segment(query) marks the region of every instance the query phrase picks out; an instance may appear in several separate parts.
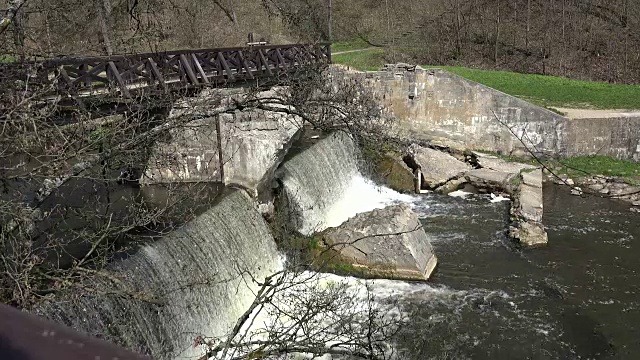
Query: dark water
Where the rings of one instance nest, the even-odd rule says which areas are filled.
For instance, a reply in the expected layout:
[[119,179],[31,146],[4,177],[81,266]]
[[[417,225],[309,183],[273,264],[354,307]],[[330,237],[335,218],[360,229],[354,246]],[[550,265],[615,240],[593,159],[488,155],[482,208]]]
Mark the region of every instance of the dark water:
[[537,249],[518,249],[506,236],[508,202],[490,203],[486,197],[476,196],[467,200],[430,195],[422,202],[430,207],[421,211],[425,228],[432,237],[439,264],[431,285],[411,294],[406,308],[412,319],[411,324],[403,329],[399,346],[407,351],[402,358],[413,359],[634,359],[640,357],[640,244],[640,216],[629,211],[627,204],[611,200],[571,196],[566,190],[555,185],[545,185],[545,207],[544,220],[549,236],[549,246]]

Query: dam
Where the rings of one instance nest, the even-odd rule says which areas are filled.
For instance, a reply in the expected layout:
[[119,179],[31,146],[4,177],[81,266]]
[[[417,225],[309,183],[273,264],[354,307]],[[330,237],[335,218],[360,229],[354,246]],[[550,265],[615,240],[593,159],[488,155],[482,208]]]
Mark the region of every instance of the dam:
[[[540,169],[518,168],[514,174],[482,188],[471,176],[497,168],[478,155],[462,155],[420,142],[451,140],[450,147],[461,146],[514,154],[521,145],[507,141],[504,132],[470,116],[477,135],[461,138],[465,125],[454,118],[471,111],[440,100],[452,112],[439,129],[420,130],[427,120],[411,123],[409,113],[422,106],[411,101],[440,97],[426,88],[445,79],[445,75],[424,73],[423,83],[406,74],[392,79],[403,86],[378,85],[388,94],[402,94],[402,99],[389,108],[402,120],[391,130],[421,147],[442,153],[466,164],[464,172],[433,182],[435,189],[391,187],[363,165],[366,156],[355,136],[343,130],[317,134],[293,115],[281,116],[271,110],[239,111],[198,119],[197,125],[155,142],[138,190],[154,201],[153,189],[163,184],[190,183],[216,184],[215,200],[185,224],[115,260],[83,288],[46,296],[31,312],[157,359],[255,358],[286,344],[299,346],[282,356],[305,356],[321,345],[330,358],[342,358],[336,349],[350,351],[348,333],[358,334],[366,320],[374,319],[385,325],[375,328],[378,347],[370,356],[392,353],[399,359],[482,358],[627,358],[640,351],[635,339],[640,333],[640,309],[635,298],[639,285],[637,217],[625,204],[613,200],[572,196],[570,190],[540,179],[540,204],[532,210],[549,238],[547,247],[532,249],[514,241],[509,230],[514,226],[508,183],[525,180]],[[332,255],[333,269],[348,270],[339,277],[293,263],[284,253],[274,230],[275,218],[282,213],[305,251]],[[531,127],[558,135],[554,138],[530,136],[532,144],[547,152],[568,151],[562,120],[554,115],[548,123],[541,119]],[[398,159],[397,167],[409,181],[434,178],[419,174],[427,168],[424,157],[413,156],[423,164]],[[322,340],[305,347],[305,326],[296,327],[296,311],[316,309],[308,319]],[[509,99],[502,114],[524,114]],[[632,157],[636,155],[612,143],[611,154]],[[265,341],[276,334],[285,340],[276,344]],[[384,329],[399,325],[393,335],[384,334]],[[406,96],[404,85],[412,88],[413,99]],[[116,278],[122,291],[110,291]],[[545,113],[545,109],[530,108],[536,114]],[[437,190],[448,183],[452,191]],[[349,252],[344,242],[357,250]],[[380,317],[361,318],[373,313]]]

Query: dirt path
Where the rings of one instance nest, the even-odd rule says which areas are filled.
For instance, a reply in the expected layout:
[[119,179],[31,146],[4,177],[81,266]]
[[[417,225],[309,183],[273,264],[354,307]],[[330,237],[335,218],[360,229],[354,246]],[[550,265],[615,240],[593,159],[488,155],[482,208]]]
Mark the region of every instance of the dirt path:
[[335,52],[332,52],[332,55],[337,55],[349,53],[366,51],[369,50],[379,49],[379,47],[370,47],[366,48],[360,49],[341,51]]
[[557,107],[553,108],[563,113],[567,117],[571,119],[582,119],[605,118],[632,117],[640,117],[640,110],[611,109],[603,110],[583,109],[563,108]]

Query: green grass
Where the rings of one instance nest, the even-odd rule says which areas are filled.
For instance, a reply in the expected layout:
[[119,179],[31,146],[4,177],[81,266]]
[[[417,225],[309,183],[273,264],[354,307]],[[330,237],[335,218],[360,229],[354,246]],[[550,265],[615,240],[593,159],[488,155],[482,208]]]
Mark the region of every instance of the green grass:
[[374,71],[379,69],[384,63],[384,49],[372,49],[359,52],[355,52],[335,55],[332,56],[333,63],[347,65],[355,69],[363,71]]
[[18,59],[14,56],[10,55],[4,55],[0,54],[0,63],[11,63],[16,61]]
[[358,39],[347,40],[349,41],[338,42],[332,43],[331,48],[332,52],[336,52],[353,50],[362,49],[370,47],[371,46],[362,39],[356,38]]
[[472,80],[543,107],[567,107],[605,109],[640,109],[640,85],[625,85],[575,80],[559,77],[517,73],[502,71],[479,70],[460,67],[436,66],[463,77]]
[[564,159],[560,161],[561,171],[571,176],[584,176],[588,174],[593,175],[603,175],[621,177],[626,181],[633,184],[640,184],[640,164],[629,160],[621,160],[610,157],[597,155],[580,156]]

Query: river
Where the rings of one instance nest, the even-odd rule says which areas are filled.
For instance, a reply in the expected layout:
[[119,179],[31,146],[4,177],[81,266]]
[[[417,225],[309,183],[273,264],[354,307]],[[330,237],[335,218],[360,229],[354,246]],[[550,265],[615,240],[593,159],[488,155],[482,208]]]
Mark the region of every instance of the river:
[[440,262],[429,285],[412,285],[412,291],[397,291],[412,321],[401,330],[398,347],[404,350],[403,358],[416,359],[633,359],[640,353],[640,306],[638,296],[640,285],[640,247],[635,242],[640,236],[637,214],[628,211],[628,205],[612,200],[592,197],[584,198],[570,195],[567,189],[548,183],[544,189],[544,221],[549,237],[549,246],[535,249],[519,249],[505,234],[508,224],[508,202],[491,203],[486,196],[474,195],[464,199],[424,194],[415,204]]

